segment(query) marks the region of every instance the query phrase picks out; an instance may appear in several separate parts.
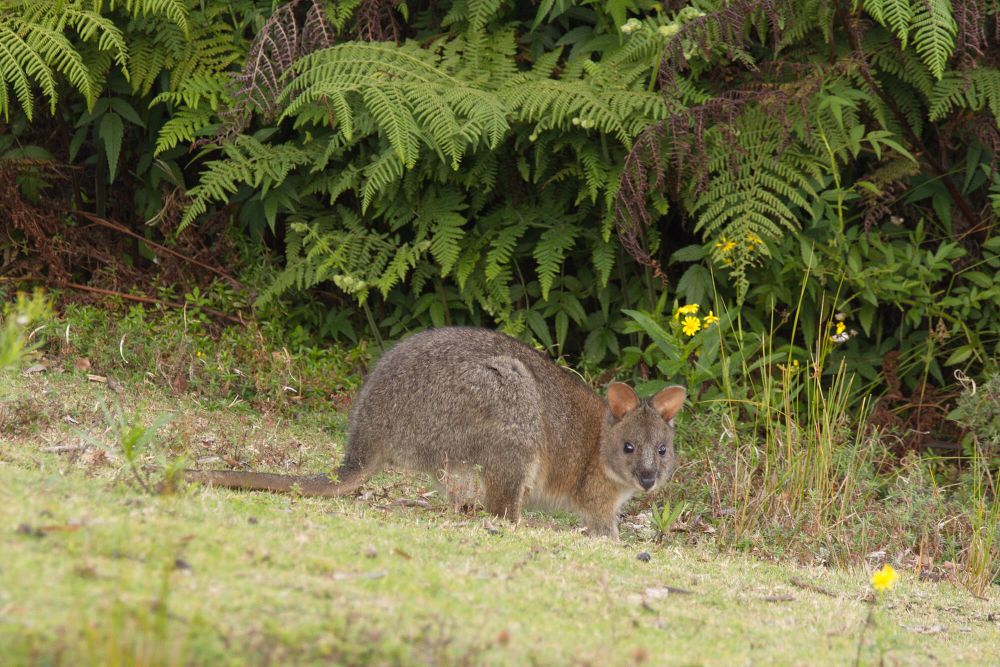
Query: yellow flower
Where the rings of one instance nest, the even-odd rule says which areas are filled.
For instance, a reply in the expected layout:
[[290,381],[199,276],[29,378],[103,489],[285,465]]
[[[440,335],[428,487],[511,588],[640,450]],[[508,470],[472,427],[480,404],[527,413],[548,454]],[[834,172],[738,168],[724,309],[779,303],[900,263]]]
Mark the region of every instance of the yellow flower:
[[842,322],[838,322],[836,326],[836,333],[839,334],[843,334],[846,329],[846,325]]
[[709,328],[712,324],[716,324],[719,320],[717,316],[716,317],[711,309],[704,319],[704,327],[705,329]]
[[723,254],[725,254],[731,251],[735,248],[737,244],[723,236],[714,245],[715,247],[720,249]]
[[758,246],[763,245],[763,241],[760,236],[752,232],[747,235],[746,239],[748,248],[752,251]]
[[899,576],[892,566],[887,563],[879,570],[872,573],[870,581],[876,591],[890,590],[897,580]]
[[689,336],[693,336],[698,332],[701,327],[701,323],[699,318],[689,315],[684,318],[682,328],[683,333]]
[[692,315],[698,312],[699,308],[699,304],[688,304],[677,309],[674,313],[673,317],[676,322],[679,319],[680,315]]

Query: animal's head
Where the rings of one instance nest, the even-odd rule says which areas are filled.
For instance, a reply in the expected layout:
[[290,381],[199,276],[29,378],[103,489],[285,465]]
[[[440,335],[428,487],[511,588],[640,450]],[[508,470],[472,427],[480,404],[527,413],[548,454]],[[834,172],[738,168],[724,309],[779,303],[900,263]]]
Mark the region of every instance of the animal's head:
[[685,388],[680,386],[666,387],[645,401],[641,400],[632,388],[622,383],[613,383],[608,387],[607,398],[608,409],[601,439],[601,455],[607,473],[622,485],[638,490],[651,491],[672,477],[676,462],[674,446],[674,417],[682,407],[687,394]]

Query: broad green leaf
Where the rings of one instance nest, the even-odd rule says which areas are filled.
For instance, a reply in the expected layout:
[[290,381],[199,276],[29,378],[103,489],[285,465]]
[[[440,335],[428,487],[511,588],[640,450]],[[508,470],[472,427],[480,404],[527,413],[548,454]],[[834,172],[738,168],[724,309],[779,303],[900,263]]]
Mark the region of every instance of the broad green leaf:
[[103,115],[99,125],[98,134],[104,144],[108,168],[108,183],[114,182],[123,138],[123,124],[121,118],[115,113],[109,112]]

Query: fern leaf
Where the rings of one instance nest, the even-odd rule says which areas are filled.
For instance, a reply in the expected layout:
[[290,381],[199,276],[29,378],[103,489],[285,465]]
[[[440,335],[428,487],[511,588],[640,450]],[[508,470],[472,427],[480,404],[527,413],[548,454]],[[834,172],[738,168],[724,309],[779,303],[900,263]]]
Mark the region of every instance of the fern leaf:
[[15,28],[15,22],[8,23],[6,17],[0,16],[0,107],[5,119],[9,119],[10,106],[8,92],[8,86],[12,88],[18,102],[30,121],[33,117],[34,99],[31,87],[31,79],[37,82],[45,96],[50,100],[52,113],[54,112],[57,95],[53,75],[45,60],[25,42]]
[[917,10],[913,19],[914,47],[936,79],[941,80],[948,59],[954,50],[957,31],[957,25],[953,17],[949,0],[917,0]]
[[398,182],[404,172],[404,165],[395,150],[391,148],[380,153],[377,159],[364,170],[366,178],[362,193],[362,212],[366,211],[376,196],[385,190],[390,183]]
[[573,247],[576,235],[581,231],[577,226],[566,223],[559,223],[542,233],[534,250],[533,255],[537,263],[537,274],[543,299],[547,301],[555,276],[559,274],[567,251]]
[[[863,7],[874,19],[884,26],[890,28],[901,41],[902,48],[906,49],[913,13],[910,0],[866,0]],[[919,2],[923,0],[915,0]]]
[[509,265],[515,248],[518,242],[528,229],[527,222],[521,221],[515,224],[502,227],[490,243],[490,249],[487,254],[484,274],[488,281],[495,281],[500,278],[505,268]]
[[594,243],[591,258],[594,267],[597,271],[601,287],[607,286],[611,272],[614,268],[616,256],[616,247],[612,243],[598,238]]
[[440,267],[440,274],[443,278],[449,274],[457,261],[461,251],[460,242],[465,234],[463,227],[466,222],[465,218],[455,212],[446,212],[435,217],[433,228],[433,234],[430,246],[430,252]]
[[364,99],[372,114],[386,133],[387,138],[392,145],[400,160],[409,169],[415,165],[420,148],[417,137],[418,129],[409,108],[406,96],[398,86],[388,85],[384,87],[372,87],[364,90]]

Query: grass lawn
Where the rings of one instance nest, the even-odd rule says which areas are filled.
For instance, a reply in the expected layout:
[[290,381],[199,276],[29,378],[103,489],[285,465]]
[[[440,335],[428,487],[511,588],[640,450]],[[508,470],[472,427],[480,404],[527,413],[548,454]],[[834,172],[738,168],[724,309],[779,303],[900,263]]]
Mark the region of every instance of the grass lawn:
[[454,508],[418,478],[382,475],[372,479],[358,498],[310,499],[189,487],[174,495],[151,495],[132,482],[106,411],[139,416],[147,424],[164,412],[174,416],[150,444],[151,465],[182,454],[191,463],[221,467],[233,463],[278,471],[328,470],[337,458],[345,415],[303,410],[301,416],[199,402],[194,396],[88,382],[83,374],[49,372],[0,380],[0,653],[3,664],[128,665],[248,664],[457,664],[844,665],[856,663],[871,665],[1000,664],[1000,599],[995,588],[982,600],[950,581],[921,581],[910,571],[874,606],[869,600],[868,571],[799,566],[719,552],[710,540],[673,539],[662,545],[625,530],[622,543],[579,535],[572,517],[532,513],[517,527]]

